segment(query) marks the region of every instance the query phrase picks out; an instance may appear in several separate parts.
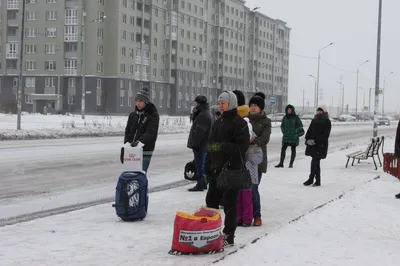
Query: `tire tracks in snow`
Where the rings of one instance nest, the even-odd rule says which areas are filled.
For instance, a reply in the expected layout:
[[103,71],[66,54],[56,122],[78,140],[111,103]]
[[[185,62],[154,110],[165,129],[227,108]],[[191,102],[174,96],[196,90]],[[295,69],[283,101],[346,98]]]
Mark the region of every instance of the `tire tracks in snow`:
[[[378,179],[380,179],[380,175],[377,175],[376,177],[365,182],[358,186],[353,188],[326,202],[320,205],[315,207],[299,216],[280,226],[276,229],[278,230],[283,227],[287,225],[292,224],[297,222],[308,215],[333,203],[337,201],[342,199],[343,197],[359,188],[361,186],[365,186],[365,185]],[[260,240],[266,237],[272,233],[267,233],[263,235],[254,239],[247,244],[241,245],[234,250],[224,255],[220,258],[212,262],[212,264],[216,264],[222,261],[229,256],[230,256],[251,245],[256,243]]]

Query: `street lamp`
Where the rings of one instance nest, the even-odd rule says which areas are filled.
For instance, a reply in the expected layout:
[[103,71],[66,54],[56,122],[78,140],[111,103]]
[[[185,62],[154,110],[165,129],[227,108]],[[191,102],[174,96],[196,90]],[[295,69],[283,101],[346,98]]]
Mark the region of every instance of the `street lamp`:
[[319,50],[318,57],[318,61],[317,78],[317,87],[316,91],[315,108],[319,107],[318,106],[319,89],[320,70],[320,64],[321,54],[322,50],[323,50],[329,47],[335,43],[331,42],[330,44],[326,46]]
[[[82,119],[85,119],[85,108],[86,88],[86,84],[85,80],[86,76],[86,51],[85,30],[85,19],[87,15],[87,13],[83,10],[82,16],[81,19],[81,27],[82,47],[82,54],[81,73],[82,77],[81,81],[82,83],[81,87],[82,91],[81,104],[81,115]],[[97,19],[90,21],[90,23],[103,21],[106,17],[104,14]]]
[[317,79],[316,77],[312,75],[307,75],[310,77],[314,79],[315,79],[315,83],[314,96],[314,107],[316,108],[317,103],[316,102],[317,88]]
[[363,99],[363,110],[362,108],[363,112],[363,119],[365,119],[365,110],[364,112],[365,104],[365,89],[361,87],[358,88],[362,90],[364,94]]
[[342,109],[341,107],[342,111],[342,114],[344,114],[344,84],[342,82],[338,81],[336,82],[339,83],[341,85],[342,89]]
[[356,93],[356,116],[358,112],[358,96],[359,80],[359,68],[363,65],[369,62],[369,60],[366,60],[366,61],[360,64],[357,68],[357,78]]
[[393,72],[391,72],[391,73],[384,77],[383,87],[382,98],[382,115],[386,114],[385,113],[384,105],[385,103],[385,92],[386,78],[395,73]]

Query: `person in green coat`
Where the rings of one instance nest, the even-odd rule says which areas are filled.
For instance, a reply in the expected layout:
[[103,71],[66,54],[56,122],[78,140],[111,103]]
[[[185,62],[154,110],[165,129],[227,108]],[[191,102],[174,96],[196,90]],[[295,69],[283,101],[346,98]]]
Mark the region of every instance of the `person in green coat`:
[[291,157],[290,161],[289,168],[293,168],[293,164],[295,160],[296,156],[296,148],[299,144],[299,137],[304,135],[304,131],[302,122],[298,115],[296,114],[295,109],[293,105],[288,105],[285,109],[286,115],[283,117],[281,125],[281,130],[283,134],[280,160],[279,164],[274,167],[279,168],[284,168],[284,162],[286,155],[286,151],[289,146],[291,147]]

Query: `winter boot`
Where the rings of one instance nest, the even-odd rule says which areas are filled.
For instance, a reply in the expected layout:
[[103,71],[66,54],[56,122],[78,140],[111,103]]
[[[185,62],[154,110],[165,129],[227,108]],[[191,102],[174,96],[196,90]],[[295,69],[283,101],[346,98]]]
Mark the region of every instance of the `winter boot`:
[[317,176],[316,179],[316,181],[313,185],[313,187],[317,187],[321,186],[321,181],[320,177]]
[[202,187],[198,185],[197,185],[192,188],[188,189],[189,192],[200,192],[204,191],[204,187]]
[[302,184],[305,186],[309,186],[313,184],[314,178],[314,177],[310,175],[308,180]]
[[283,163],[279,163],[279,164],[274,167],[276,168],[284,168],[284,167]]
[[397,197],[395,198],[400,199],[400,193],[394,196]]
[[254,222],[253,225],[256,226],[261,226],[262,225],[262,221],[261,218],[254,218]]
[[289,168],[293,168],[293,164],[295,160],[296,154],[294,154],[292,153],[290,161]]
[[234,235],[230,234],[232,235],[224,234],[223,237],[223,248],[231,247],[234,246]]

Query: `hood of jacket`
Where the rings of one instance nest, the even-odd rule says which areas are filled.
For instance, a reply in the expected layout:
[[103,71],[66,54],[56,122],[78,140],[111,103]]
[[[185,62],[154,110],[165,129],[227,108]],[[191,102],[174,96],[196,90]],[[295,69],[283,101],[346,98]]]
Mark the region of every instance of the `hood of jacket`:
[[244,105],[237,107],[237,111],[240,116],[242,117],[246,117],[250,114],[249,113],[250,110],[248,105]]
[[286,106],[285,111],[286,116],[289,116],[288,111],[289,108],[292,109],[292,113],[289,115],[293,116],[296,115],[295,108],[293,105],[290,104]]

